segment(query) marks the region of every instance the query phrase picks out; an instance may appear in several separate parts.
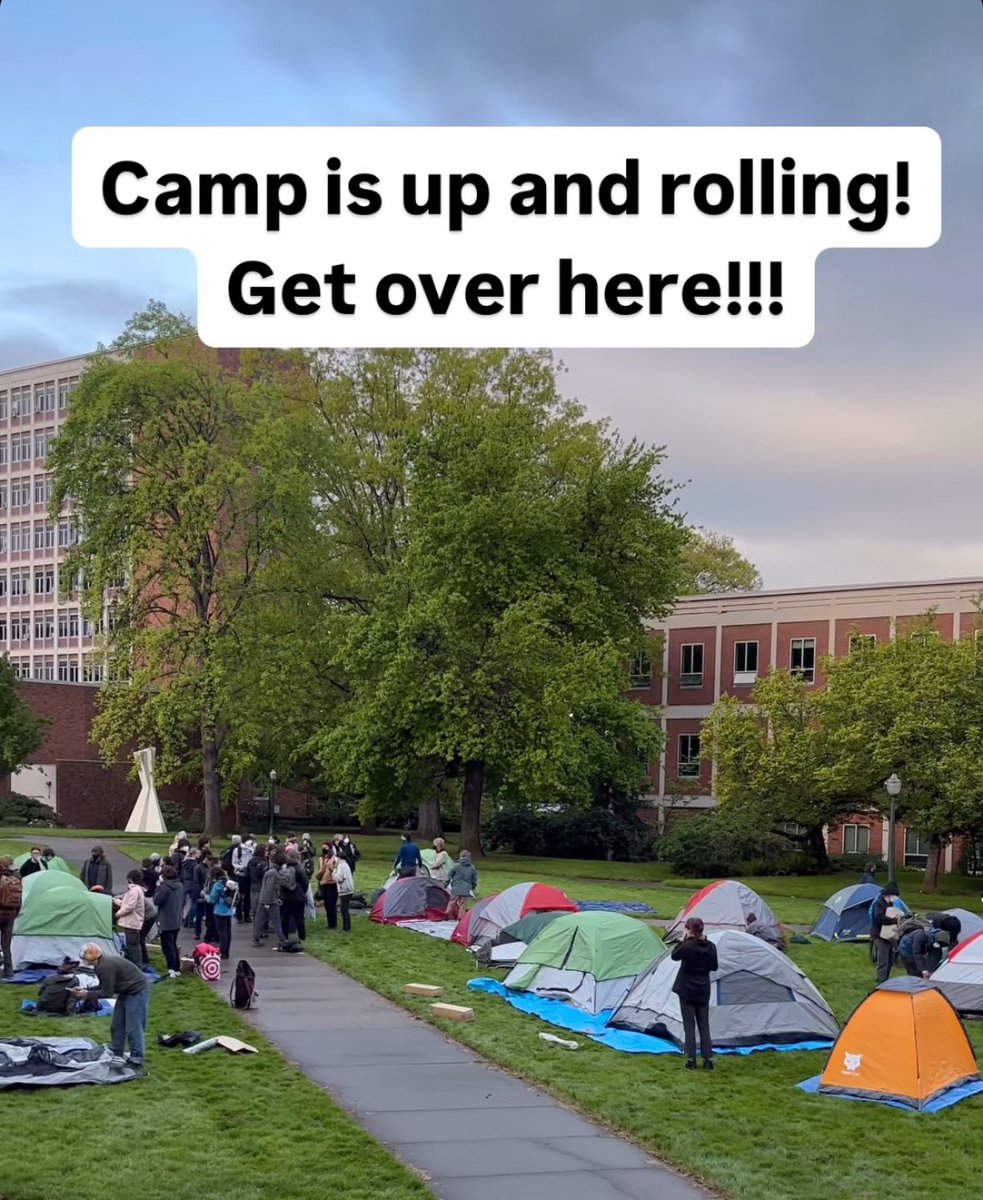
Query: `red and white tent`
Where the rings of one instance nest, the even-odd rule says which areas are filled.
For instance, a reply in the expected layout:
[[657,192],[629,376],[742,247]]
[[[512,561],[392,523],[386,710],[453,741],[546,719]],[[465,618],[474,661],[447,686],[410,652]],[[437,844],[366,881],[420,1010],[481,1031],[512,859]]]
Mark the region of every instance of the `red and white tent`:
[[577,907],[561,890],[536,882],[515,884],[493,897],[478,911],[472,911],[466,931],[467,945],[473,945],[482,938],[496,938],[504,928],[533,913],[550,911],[577,912]]
[[775,914],[754,890],[739,881],[724,880],[713,882],[694,894],[665,931],[664,940],[670,942],[682,940],[686,921],[692,917],[699,917],[703,921],[706,932],[727,930],[748,931],[747,917],[754,914],[758,935],[768,942],[783,947],[785,943],[784,931]]
[[487,897],[478,900],[471,909],[462,915],[456,924],[450,940],[466,947],[472,944],[470,933],[471,922],[487,907],[490,902],[497,898],[497,892]]
[[941,991],[960,1014],[983,1016],[983,932],[979,932],[960,942],[950,951],[947,958],[932,974],[931,983]]

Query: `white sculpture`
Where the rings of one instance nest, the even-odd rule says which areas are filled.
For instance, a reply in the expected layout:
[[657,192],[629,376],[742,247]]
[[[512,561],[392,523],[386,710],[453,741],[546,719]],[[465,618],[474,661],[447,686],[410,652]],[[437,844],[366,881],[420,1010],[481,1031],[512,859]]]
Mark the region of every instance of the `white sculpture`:
[[164,822],[153,778],[155,755],[155,749],[151,747],[134,752],[134,758],[138,766],[141,784],[141,789],[132,813],[126,827],[126,832],[163,834],[167,832]]

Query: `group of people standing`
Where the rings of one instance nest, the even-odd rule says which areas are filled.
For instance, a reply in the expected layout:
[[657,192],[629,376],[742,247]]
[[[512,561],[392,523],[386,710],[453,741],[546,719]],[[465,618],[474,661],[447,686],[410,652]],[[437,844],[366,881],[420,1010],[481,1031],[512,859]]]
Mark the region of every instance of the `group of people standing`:
[[393,870],[398,877],[410,877],[425,869],[430,876],[445,884],[451,895],[447,911],[447,919],[457,919],[464,913],[475,896],[478,882],[478,874],[468,851],[462,850],[456,863],[447,851],[444,839],[438,836],[432,843],[434,855],[429,864],[425,864],[421,850],[413,839],[412,833],[407,832],[402,835],[402,843],[394,859]]

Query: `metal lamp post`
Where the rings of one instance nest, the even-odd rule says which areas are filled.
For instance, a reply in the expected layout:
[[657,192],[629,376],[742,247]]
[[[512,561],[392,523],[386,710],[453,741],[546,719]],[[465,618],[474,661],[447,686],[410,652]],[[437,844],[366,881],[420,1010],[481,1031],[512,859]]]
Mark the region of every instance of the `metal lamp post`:
[[275,790],[277,779],[277,773],[275,769],[272,769],[269,774],[270,786],[269,811],[269,833],[271,837],[274,833],[275,825]]
[[888,868],[888,879],[892,881],[896,880],[896,802],[902,788],[902,782],[897,773],[893,773],[885,782],[885,788],[890,798],[887,864]]

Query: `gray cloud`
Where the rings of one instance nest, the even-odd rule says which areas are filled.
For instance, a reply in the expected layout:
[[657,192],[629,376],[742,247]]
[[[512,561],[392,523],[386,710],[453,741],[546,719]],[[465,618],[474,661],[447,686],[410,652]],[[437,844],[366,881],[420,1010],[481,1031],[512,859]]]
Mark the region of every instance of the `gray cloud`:
[[110,280],[66,279],[48,279],[0,287],[0,309],[27,310],[40,314],[47,319],[64,320],[81,323],[86,326],[111,324],[115,327],[146,305],[148,297],[134,289]]
[[55,340],[40,331],[27,329],[17,332],[8,332],[0,337],[0,371],[32,364],[60,357],[66,357],[70,352]]

